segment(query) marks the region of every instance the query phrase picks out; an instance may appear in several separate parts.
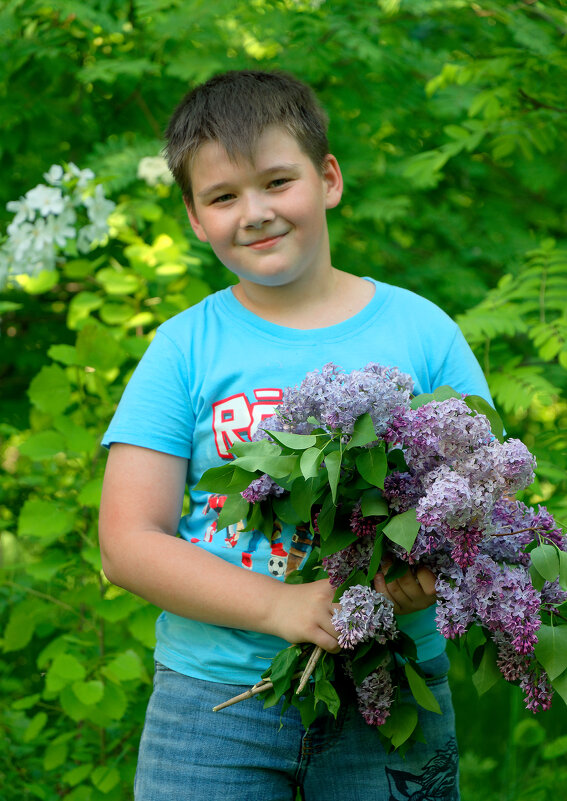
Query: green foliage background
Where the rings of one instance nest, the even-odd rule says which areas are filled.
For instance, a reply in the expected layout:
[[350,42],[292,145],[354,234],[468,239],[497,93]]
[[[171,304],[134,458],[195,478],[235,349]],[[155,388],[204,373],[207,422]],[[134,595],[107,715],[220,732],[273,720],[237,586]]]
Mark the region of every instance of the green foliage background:
[[[287,68],[312,84],[330,115],[332,147],[347,179],[343,203],[329,218],[336,266],[411,288],[435,301],[457,318],[481,362],[509,433],[524,440],[538,457],[538,478],[524,500],[545,503],[563,522],[567,516],[567,248],[566,244],[567,4],[562,0],[378,0],[249,0],[242,2],[187,0],[5,1],[0,10],[0,102],[2,174],[0,216],[10,221],[4,205],[38,183],[51,164],[71,161],[94,170],[117,203],[109,243],[80,260],[70,252],[56,273],[25,281],[0,292],[1,335],[0,458],[1,655],[0,778],[5,798],[82,801],[129,799],[137,744],[151,682],[154,608],[108,584],[101,573],[95,528],[105,456],[98,443],[127,379],[159,323],[232,279],[189,232],[177,188],[148,187],[135,176],[140,158],[160,152],[161,133],[176,102],[193,84],[227,68]],[[558,698],[552,711],[535,718],[522,711],[521,698],[504,686],[477,700],[464,655],[451,647],[465,801],[553,799],[567,778],[565,710]]]

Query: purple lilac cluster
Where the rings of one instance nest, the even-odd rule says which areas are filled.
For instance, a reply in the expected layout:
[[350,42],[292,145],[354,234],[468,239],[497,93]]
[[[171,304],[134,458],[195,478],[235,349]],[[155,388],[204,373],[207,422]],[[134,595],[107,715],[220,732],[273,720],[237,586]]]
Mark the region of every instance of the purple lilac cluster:
[[[274,416],[264,421],[253,439],[268,438],[267,430],[309,433],[317,425],[348,438],[359,415],[370,413],[378,438],[385,440],[390,450],[401,450],[408,470],[387,474],[382,492],[391,510],[399,514],[415,507],[420,528],[411,552],[389,542],[390,553],[410,563],[427,565],[437,575],[437,627],[447,639],[462,635],[475,623],[487,629],[498,648],[498,664],[505,679],[521,684],[528,709],[548,708],[552,693],[548,678],[533,655],[542,608],[552,609],[567,599],[558,582],[546,582],[540,592],[533,587],[528,573],[530,559],[525,547],[535,539],[567,551],[567,539],[544,506],[534,510],[510,497],[533,482],[535,461],[525,445],[513,438],[502,444],[493,437],[487,417],[473,412],[460,398],[429,402],[414,410],[410,406],[412,379],[401,372],[374,364],[347,374],[331,363],[307,375],[300,385],[286,389]],[[397,636],[392,605],[368,587],[356,585],[345,592],[333,620],[341,647],[350,650],[371,637],[383,643]],[[321,560],[333,587],[338,587],[356,570],[367,570],[372,556],[377,519],[362,515],[360,503],[354,505],[348,523],[358,539],[341,551]],[[356,689],[361,710],[366,722],[381,726],[387,717],[394,692],[389,671],[381,666]],[[267,476],[261,476],[241,494],[253,503],[284,491]]]
[[284,488],[279,485],[266,474],[264,474],[258,478],[253,480],[250,484],[241,494],[244,499],[251,503],[257,503],[265,500],[270,496],[280,497],[285,492]]
[[334,431],[339,431],[344,435],[352,434],[355,422],[364,413],[370,414],[378,437],[384,437],[393,419],[408,409],[414,382],[410,376],[401,372],[396,368],[386,368],[374,363],[368,364],[365,368],[346,373],[334,364],[328,363],[320,371],[309,372],[298,386],[285,389],[281,403],[276,410],[277,428],[272,425],[274,418],[264,421],[263,428],[304,433],[312,427],[307,422],[309,417],[315,418],[321,426]]
[[368,536],[359,539],[344,549],[336,553],[330,555],[322,559],[323,568],[328,574],[330,583],[334,588],[338,587],[356,570],[366,570],[369,566],[373,551],[374,545],[374,538]]
[[503,443],[493,439],[487,417],[474,414],[463,400],[452,398],[444,401],[432,401],[398,418],[394,428],[396,445],[402,448],[409,472],[392,473],[386,480],[384,494],[390,505],[398,512],[415,506],[421,529],[409,559],[415,561],[449,544],[454,562],[463,568],[472,565],[480,551],[480,543],[493,532],[494,509],[504,494],[512,494],[528,486],[534,479],[535,459],[522,442],[513,439]]
[[365,721],[370,725],[381,726],[390,715],[390,708],[393,701],[395,689],[393,685],[390,671],[386,667],[381,666],[364,679],[360,685],[356,687],[357,698],[359,709]]
[[393,603],[371,588],[361,585],[354,585],[345,591],[340,598],[341,608],[333,613],[332,622],[335,629],[338,633],[338,642],[341,648],[352,649],[357,645],[369,639],[373,639],[382,644],[393,639],[397,633],[397,627],[393,611]]

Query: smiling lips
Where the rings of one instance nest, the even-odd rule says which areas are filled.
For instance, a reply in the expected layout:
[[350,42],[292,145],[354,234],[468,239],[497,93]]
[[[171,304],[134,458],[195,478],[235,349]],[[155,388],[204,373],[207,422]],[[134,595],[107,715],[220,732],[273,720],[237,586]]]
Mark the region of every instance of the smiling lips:
[[278,242],[285,236],[287,232],[283,232],[285,233],[273,235],[257,240],[251,242],[243,243],[244,246],[257,250],[267,249],[271,247]]

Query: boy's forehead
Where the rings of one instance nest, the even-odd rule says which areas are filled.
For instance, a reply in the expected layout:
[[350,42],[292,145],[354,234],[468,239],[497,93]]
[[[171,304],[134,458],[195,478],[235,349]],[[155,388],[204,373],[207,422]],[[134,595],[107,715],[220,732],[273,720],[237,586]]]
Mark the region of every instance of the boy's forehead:
[[200,145],[194,155],[190,167],[192,180],[197,177],[201,179],[208,174],[221,172],[225,168],[231,166],[245,166],[260,170],[268,169],[278,163],[291,165],[309,158],[300,146],[296,138],[283,127],[271,126],[266,129],[244,150],[240,149],[229,149],[219,140],[209,140]]

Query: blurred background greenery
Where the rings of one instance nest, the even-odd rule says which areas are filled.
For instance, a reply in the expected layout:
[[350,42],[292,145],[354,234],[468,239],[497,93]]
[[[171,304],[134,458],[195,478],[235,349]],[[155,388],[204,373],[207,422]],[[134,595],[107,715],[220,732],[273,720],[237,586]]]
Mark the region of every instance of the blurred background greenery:
[[[84,255],[70,242],[60,254],[56,271],[10,281],[0,288],[0,496],[1,642],[0,781],[5,799],[120,801],[129,797],[138,738],[150,685],[154,609],[107,583],[101,575],[95,527],[104,459],[99,440],[127,379],[160,322],[231,281],[231,276],[190,234],[178,189],[139,166],[144,158],[160,156],[162,131],[174,106],[188,89],[218,71],[233,68],[286,69],[311,83],[331,118],[330,139],[345,176],[344,202],[329,217],[336,266],[410,288],[433,300],[457,318],[485,371],[509,434],[520,437],[538,457],[537,480],[523,498],[531,504],[545,503],[561,522],[567,517],[567,211],[567,3],[563,0],[253,0],[242,2],[190,0],[5,0],[0,9],[1,230],[13,219],[5,205],[39,183],[51,165],[71,162],[94,171],[115,204],[108,241]],[[567,780],[565,707],[558,696],[551,711],[535,717],[525,711],[515,688],[495,686],[479,700],[473,687],[469,659],[450,643],[462,765],[463,801],[541,801],[558,798]]]

